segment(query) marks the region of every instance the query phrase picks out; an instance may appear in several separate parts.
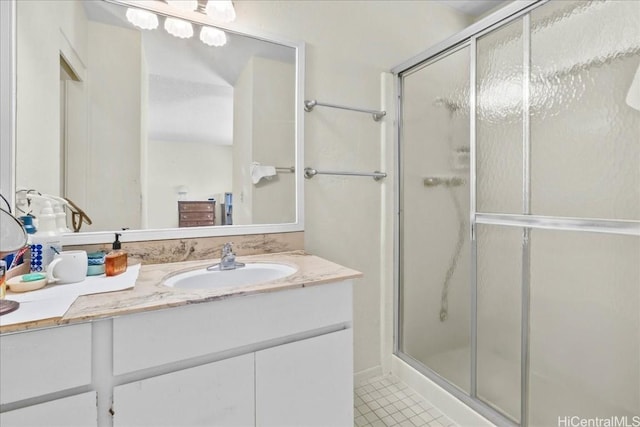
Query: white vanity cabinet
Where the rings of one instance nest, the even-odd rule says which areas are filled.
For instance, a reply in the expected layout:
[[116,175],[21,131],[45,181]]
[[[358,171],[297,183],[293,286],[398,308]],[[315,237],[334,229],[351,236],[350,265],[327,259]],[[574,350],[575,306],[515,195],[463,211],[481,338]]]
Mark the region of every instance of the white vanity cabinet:
[[115,387],[113,397],[116,410],[113,419],[113,427],[148,426],[195,426],[244,427],[254,425],[254,354],[248,354],[123,385]]
[[115,387],[113,397],[114,427],[136,426],[293,426],[351,426],[353,422],[353,379],[352,282],[346,281],[305,288],[263,293],[113,319],[113,370],[117,382],[127,382]]
[[353,337],[352,328],[259,351],[255,356],[256,384],[256,427],[308,427],[349,426],[353,425],[353,382],[352,349]]
[[[96,393],[90,391],[92,378],[92,329],[90,324],[80,324],[11,334],[0,335],[0,402],[2,410],[0,414],[0,423],[1,427],[18,426],[95,426],[97,418]],[[16,402],[27,402],[26,405],[16,405]]]
[[92,329],[89,323],[1,335],[0,336],[0,404],[3,405],[22,400],[89,385],[92,378],[91,366],[92,338]]
[[347,281],[245,295],[98,320],[88,323],[1,335],[1,389],[0,426],[5,427],[26,425],[37,426],[72,425],[107,427],[152,426],[310,426],[352,426],[353,420],[352,281]]

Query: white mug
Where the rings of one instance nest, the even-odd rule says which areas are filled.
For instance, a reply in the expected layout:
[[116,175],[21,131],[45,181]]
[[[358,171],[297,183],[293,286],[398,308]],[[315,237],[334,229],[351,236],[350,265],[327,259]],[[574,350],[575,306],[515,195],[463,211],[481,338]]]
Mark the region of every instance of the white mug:
[[61,284],[68,283],[74,283],[82,281],[86,278],[88,265],[87,255],[86,251],[75,250],[77,251],[63,251],[55,255],[53,261],[47,266],[47,278],[48,282],[56,282]]

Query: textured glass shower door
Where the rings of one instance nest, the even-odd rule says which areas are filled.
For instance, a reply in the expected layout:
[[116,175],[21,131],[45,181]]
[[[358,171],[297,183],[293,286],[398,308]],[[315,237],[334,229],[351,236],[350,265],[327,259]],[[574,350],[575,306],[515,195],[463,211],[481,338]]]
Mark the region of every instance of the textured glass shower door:
[[470,304],[469,281],[470,277],[469,214],[469,46],[451,52],[403,77],[402,138],[401,156],[402,160],[401,274],[403,284],[400,295],[402,308],[400,350],[458,387],[468,392],[470,385]]
[[[401,92],[399,228],[398,355],[494,422],[526,426],[605,425],[636,426],[640,421],[640,1],[543,1],[439,50],[399,72]],[[469,171],[465,169],[467,156],[471,159]]]
[[640,1],[566,1],[550,2],[477,38],[476,122],[477,320],[477,398],[525,426],[563,425],[560,420],[607,418],[640,415],[640,221],[640,112],[628,98],[640,97],[640,88],[633,94],[632,82],[640,67]]

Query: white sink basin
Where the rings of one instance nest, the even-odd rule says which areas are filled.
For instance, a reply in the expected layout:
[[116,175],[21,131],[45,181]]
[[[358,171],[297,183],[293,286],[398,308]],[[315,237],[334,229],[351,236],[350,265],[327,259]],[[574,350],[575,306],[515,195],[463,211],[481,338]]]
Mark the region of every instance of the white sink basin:
[[174,275],[164,282],[165,285],[181,289],[216,289],[245,286],[263,283],[283,278],[295,273],[297,269],[288,265],[273,263],[247,263],[245,267],[225,271],[215,270],[209,271],[203,268]]

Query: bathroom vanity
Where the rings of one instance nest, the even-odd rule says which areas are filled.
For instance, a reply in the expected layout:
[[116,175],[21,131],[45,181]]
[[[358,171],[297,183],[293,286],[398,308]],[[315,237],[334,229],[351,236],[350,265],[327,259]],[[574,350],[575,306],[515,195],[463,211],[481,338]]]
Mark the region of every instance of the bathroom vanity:
[[4,327],[0,336],[0,422],[2,426],[25,425],[171,426],[204,425],[231,426],[348,426],[353,424],[353,391],[352,280],[362,274],[301,252],[242,257],[243,261],[284,263],[297,267],[296,273],[276,281],[233,289],[187,290],[167,287],[162,284],[166,277],[179,270],[201,268],[212,263],[203,261],[143,266],[134,290],[80,297],[62,319]]

